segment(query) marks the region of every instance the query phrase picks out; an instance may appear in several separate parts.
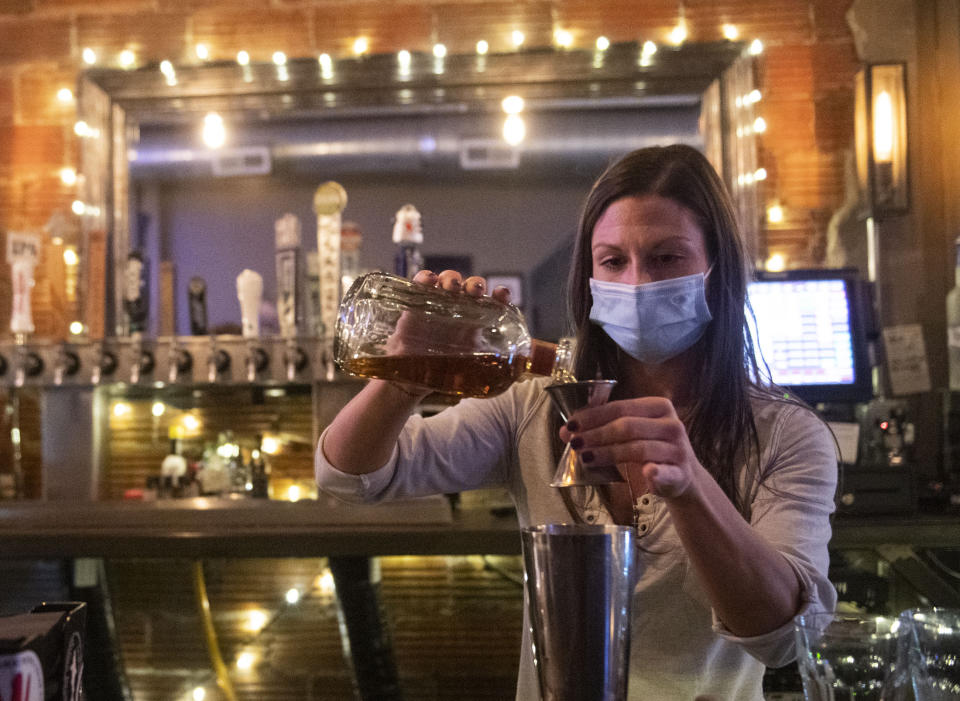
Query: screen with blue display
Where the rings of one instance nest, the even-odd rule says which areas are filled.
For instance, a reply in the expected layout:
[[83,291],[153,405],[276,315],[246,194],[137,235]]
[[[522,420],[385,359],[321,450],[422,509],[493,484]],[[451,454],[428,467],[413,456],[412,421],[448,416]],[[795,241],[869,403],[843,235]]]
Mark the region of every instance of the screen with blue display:
[[774,383],[789,390],[809,402],[866,402],[872,394],[867,337],[865,329],[862,285],[853,272],[845,270],[817,270],[813,271],[789,271],[777,274],[766,273],[748,285],[748,296],[757,323],[751,326],[761,365],[766,364]]

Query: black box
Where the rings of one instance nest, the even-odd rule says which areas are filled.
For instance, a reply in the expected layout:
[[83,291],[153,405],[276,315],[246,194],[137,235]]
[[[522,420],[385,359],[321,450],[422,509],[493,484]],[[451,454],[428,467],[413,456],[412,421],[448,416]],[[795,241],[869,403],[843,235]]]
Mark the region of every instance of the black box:
[[0,617],[0,701],[81,701],[85,698],[82,687],[84,642],[85,636],[86,604],[82,602],[54,602],[40,604],[29,613]]

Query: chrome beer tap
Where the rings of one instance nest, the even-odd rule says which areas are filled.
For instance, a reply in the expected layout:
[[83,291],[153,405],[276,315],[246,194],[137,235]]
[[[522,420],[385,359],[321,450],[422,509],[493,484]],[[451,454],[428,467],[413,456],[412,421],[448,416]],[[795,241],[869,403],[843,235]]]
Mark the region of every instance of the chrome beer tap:
[[75,376],[79,372],[81,365],[79,354],[73,350],[64,342],[60,344],[56,357],[56,361],[54,367],[54,384],[58,386],[63,384],[64,379]]

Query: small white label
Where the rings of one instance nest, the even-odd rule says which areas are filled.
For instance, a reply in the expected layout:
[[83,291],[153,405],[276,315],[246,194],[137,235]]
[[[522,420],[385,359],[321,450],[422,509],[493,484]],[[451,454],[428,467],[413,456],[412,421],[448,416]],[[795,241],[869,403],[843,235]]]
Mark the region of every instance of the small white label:
[[5,701],[44,701],[44,683],[42,666],[38,657],[33,651],[28,650],[12,655],[0,655],[0,700]]

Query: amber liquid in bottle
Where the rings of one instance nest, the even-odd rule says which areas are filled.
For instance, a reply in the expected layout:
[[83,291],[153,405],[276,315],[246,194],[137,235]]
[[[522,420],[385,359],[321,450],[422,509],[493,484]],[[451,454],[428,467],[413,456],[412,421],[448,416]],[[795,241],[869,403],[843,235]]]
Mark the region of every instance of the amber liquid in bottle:
[[387,356],[365,357],[348,360],[344,367],[347,372],[358,376],[406,383],[432,388],[440,394],[461,397],[490,397],[505,391],[528,367],[528,359],[524,356],[503,357],[493,353],[480,353],[471,355]]

